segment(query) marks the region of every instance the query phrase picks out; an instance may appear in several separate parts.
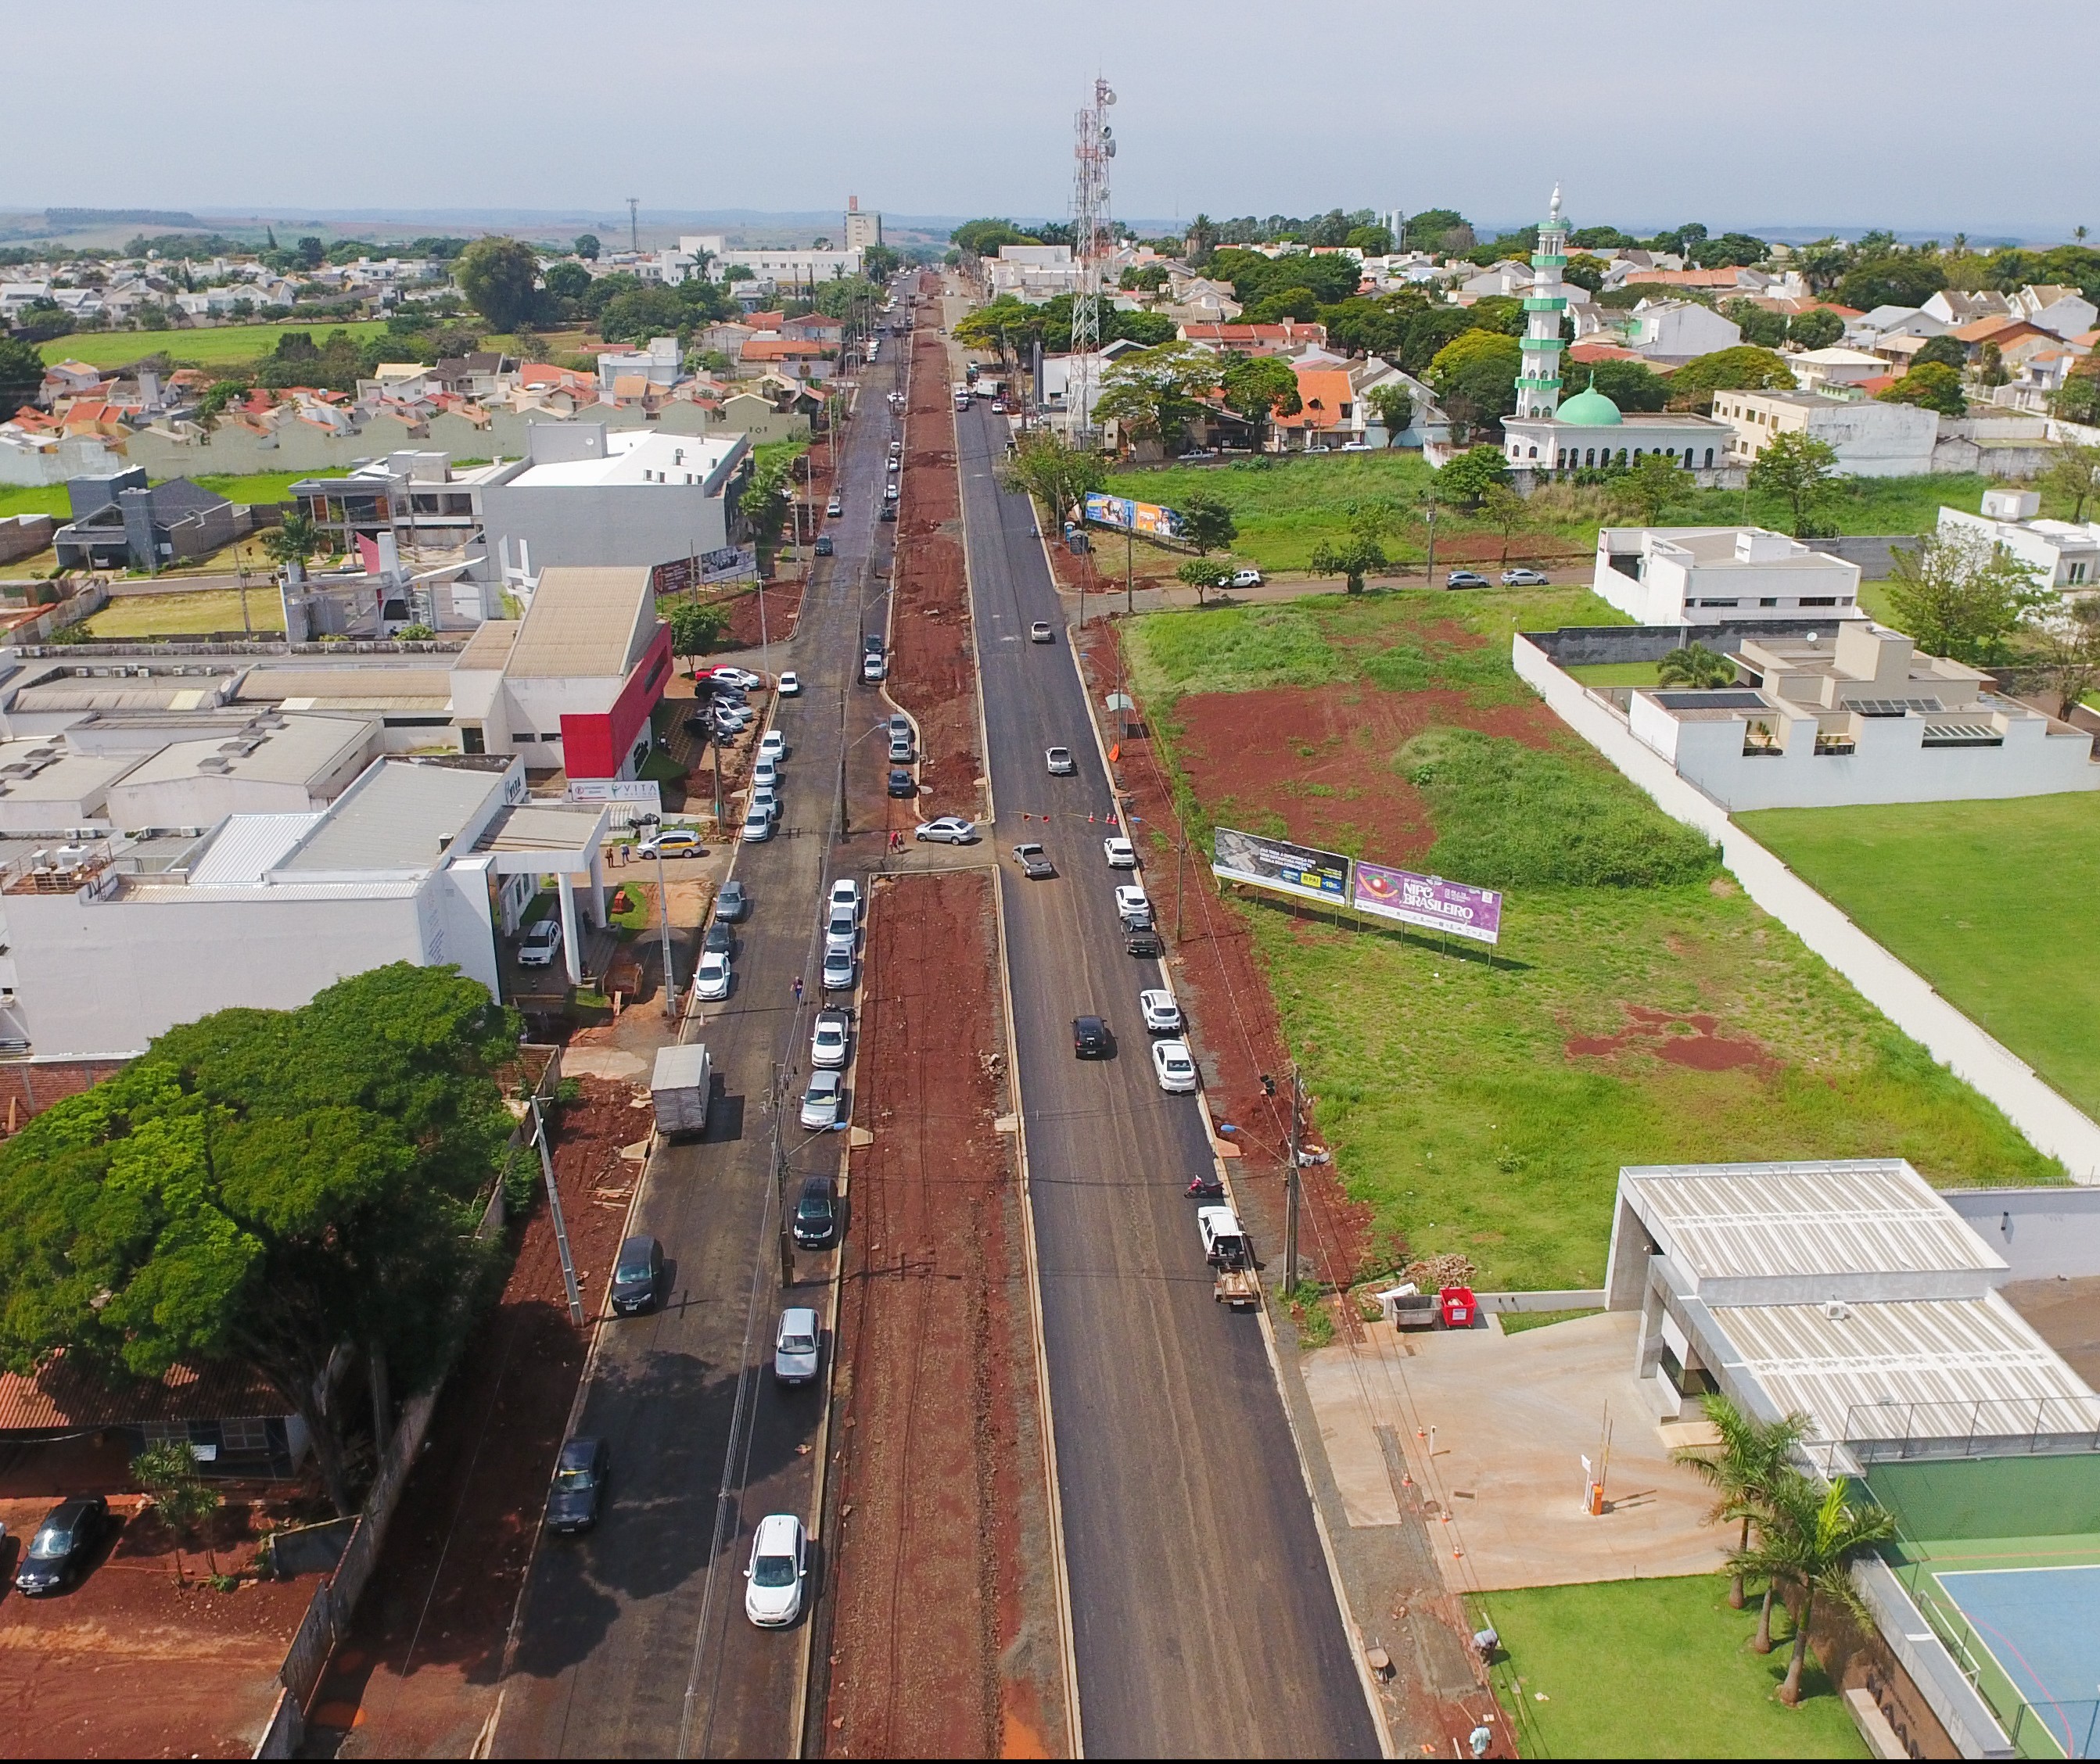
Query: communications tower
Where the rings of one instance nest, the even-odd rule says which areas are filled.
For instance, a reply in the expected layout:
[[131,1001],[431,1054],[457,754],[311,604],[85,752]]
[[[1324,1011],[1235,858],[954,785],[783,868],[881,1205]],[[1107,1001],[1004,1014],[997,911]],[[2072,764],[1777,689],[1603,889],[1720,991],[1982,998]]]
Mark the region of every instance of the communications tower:
[[1104,262],[1113,247],[1109,163],[1117,151],[1106,112],[1117,101],[1105,77],[1096,78],[1092,104],[1077,112],[1072,204],[1073,249],[1077,273],[1071,325],[1071,369],[1067,393],[1067,421],[1075,442],[1090,434],[1100,336],[1100,299]]

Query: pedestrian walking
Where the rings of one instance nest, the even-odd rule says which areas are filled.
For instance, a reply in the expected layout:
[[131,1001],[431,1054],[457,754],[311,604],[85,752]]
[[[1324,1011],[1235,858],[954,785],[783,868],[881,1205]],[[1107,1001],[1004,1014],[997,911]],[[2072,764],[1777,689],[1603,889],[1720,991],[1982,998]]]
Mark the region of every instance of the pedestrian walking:
[[804,991],[803,978],[798,974],[793,981],[793,994],[797,1005],[802,1001]]

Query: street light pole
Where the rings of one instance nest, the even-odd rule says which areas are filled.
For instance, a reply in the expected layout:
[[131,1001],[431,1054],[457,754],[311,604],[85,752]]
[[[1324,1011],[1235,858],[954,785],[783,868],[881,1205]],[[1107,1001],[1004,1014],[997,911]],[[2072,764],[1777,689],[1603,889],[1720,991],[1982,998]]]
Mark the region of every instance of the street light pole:
[[1294,1060],[1290,1069],[1291,1098],[1289,1140],[1289,1166],[1286,1174],[1284,1264],[1284,1283],[1286,1294],[1295,1290],[1299,1284],[1299,1227],[1301,1181],[1300,1148],[1302,1088],[1297,1064]]
[[[658,880],[664,1012],[667,1018],[676,1018],[676,987],[668,915],[668,885],[661,845],[662,820],[660,814],[645,814],[632,818],[630,827],[653,827],[658,834],[654,853]],[[719,762],[717,748],[717,818],[719,822]]]

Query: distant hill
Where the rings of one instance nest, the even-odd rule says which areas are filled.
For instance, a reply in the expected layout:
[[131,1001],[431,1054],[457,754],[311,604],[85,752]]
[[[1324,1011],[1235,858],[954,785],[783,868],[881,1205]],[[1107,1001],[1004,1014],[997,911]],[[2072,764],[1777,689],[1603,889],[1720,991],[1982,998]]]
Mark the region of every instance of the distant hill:
[[104,226],[158,226],[173,227],[196,228],[201,225],[196,216],[189,212],[138,209],[47,208],[43,213],[47,224],[55,230],[72,231]]

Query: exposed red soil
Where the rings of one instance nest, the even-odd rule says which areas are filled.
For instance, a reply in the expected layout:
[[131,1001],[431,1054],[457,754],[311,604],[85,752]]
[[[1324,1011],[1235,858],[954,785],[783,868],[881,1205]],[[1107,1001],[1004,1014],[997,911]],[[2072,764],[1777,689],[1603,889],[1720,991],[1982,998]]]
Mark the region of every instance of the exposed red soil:
[[745,588],[716,601],[730,613],[730,623],[717,647],[725,650],[742,650],[759,648],[762,637],[769,645],[783,643],[793,635],[805,585],[801,579],[794,577],[766,584],[762,596],[756,588]]
[[855,1077],[856,1121],[874,1140],[852,1154],[838,1343],[840,1405],[830,1501],[832,1621],[825,1656],[824,1749],[832,1757],[968,1757],[1067,1755],[1048,1556],[1048,1523],[1018,1182],[1009,1138],[993,1125],[1008,1100],[988,871],[903,875],[875,884]]
[[[966,587],[952,404],[945,346],[935,326],[923,324],[913,331],[895,563],[889,695],[911,714],[920,729],[921,793],[946,805],[945,812],[975,812],[982,774],[972,633]],[[907,827],[919,818],[917,804],[900,803],[891,810],[893,827]]]
[[621,1147],[646,1138],[654,1117],[628,1084],[585,1076],[582,1101],[562,1110],[555,1133],[555,1171],[588,1321],[580,1330],[570,1321],[551,1219],[543,1194],[527,1217],[509,1228],[516,1256],[500,1301],[476,1325],[443,1391],[351,1628],[324,1673],[308,1715],[320,1746],[336,1741],[340,1756],[466,1755],[493,1705],[504,1644],[553,1467],[641,1164],[620,1157]]
[[[0,1550],[7,1590],[0,1603],[0,1677],[10,1720],[0,1739],[0,1757],[248,1757],[271,1715],[279,1691],[276,1673],[313,1596],[316,1577],[280,1582],[243,1577],[236,1591],[218,1592],[201,1580],[209,1560],[194,1547],[182,1552],[188,1583],[179,1585],[172,1540],[138,1497],[112,1497],[111,1506],[123,1527],[81,1582],[64,1594],[31,1601],[11,1590],[22,1542],[54,1502],[50,1496],[0,1501],[9,1541]],[[221,1571],[236,1574],[251,1568],[265,1511],[259,1505],[230,1499],[208,1528]]]
[[1631,1026],[1615,1037],[1570,1037],[1564,1045],[1568,1057],[1611,1057],[1625,1052],[1645,1052],[1670,1063],[1696,1070],[1718,1071],[1745,1067],[1776,1067],[1778,1062],[1755,1040],[1727,1039],[1717,1034],[1718,1018],[1705,1013],[1676,1013],[1626,1003],[1622,1008]]

